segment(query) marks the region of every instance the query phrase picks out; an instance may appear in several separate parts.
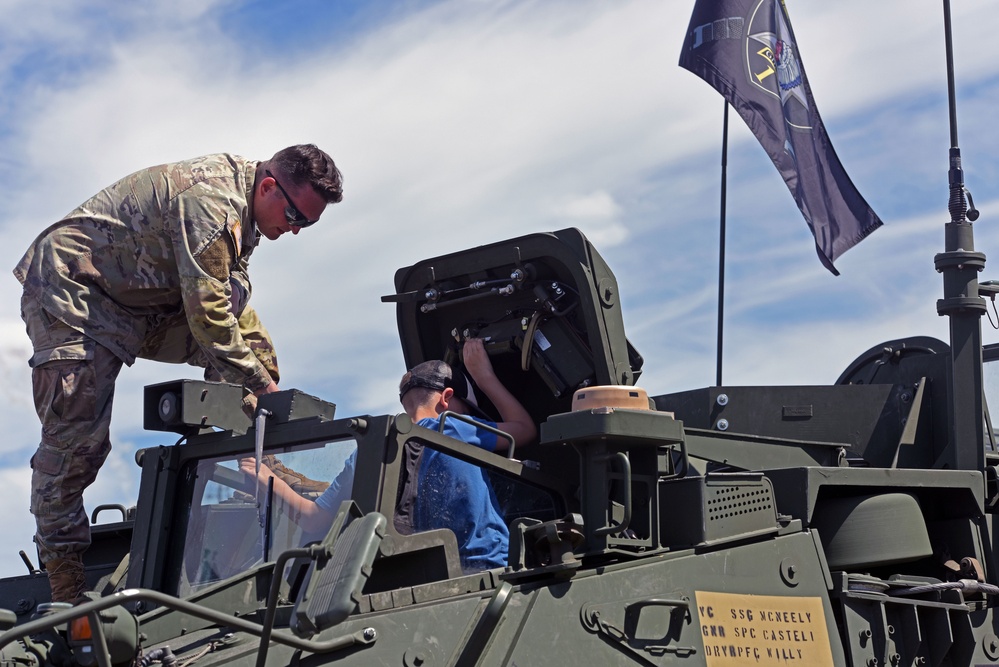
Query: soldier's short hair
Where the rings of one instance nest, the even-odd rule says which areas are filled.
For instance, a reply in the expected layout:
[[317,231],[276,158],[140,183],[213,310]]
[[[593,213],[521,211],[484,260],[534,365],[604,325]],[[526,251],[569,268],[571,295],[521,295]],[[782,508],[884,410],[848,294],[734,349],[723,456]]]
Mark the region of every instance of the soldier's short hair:
[[328,203],[339,203],[342,199],[342,175],[330,156],[313,144],[302,144],[288,147],[276,152],[269,162],[269,166],[297,186],[308,184]]

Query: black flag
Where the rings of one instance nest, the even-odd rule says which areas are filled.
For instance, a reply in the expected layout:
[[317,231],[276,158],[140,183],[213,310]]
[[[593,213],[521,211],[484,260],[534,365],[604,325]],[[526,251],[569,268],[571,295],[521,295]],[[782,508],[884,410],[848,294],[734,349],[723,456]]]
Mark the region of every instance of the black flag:
[[784,179],[814,236],[819,257],[825,267],[838,276],[832,262],[880,226],[882,222],[855,188],[836,155],[814,103],[788,17],[781,0],[697,0],[678,64],[704,79],[723,95],[745,121],[761,143]]

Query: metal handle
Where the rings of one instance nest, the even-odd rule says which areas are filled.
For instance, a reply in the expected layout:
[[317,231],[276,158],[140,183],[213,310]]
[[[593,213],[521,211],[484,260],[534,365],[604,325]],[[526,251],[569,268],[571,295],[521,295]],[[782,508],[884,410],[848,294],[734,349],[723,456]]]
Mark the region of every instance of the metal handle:
[[121,521],[123,522],[127,520],[127,511],[123,504],[101,504],[94,509],[91,516],[91,524],[96,524],[98,516],[102,511],[109,510],[118,510],[121,514]]
[[444,433],[445,421],[447,417],[452,416],[461,421],[490,432],[509,441],[509,448],[507,454],[507,458],[511,460],[514,458],[514,453],[516,444],[513,436],[501,430],[478,421],[466,415],[450,411],[444,411],[440,416],[438,432]]
[[612,459],[616,459],[620,461],[623,469],[624,496],[623,503],[624,515],[621,522],[616,525],[608,525],[594,530],[593,535],[596,536],[619,534],[625,531],[629,526],[632,516],[632,506],[631,473],[630,461],[624,452],[614,452],[601,457],[598,460],[606,461]]

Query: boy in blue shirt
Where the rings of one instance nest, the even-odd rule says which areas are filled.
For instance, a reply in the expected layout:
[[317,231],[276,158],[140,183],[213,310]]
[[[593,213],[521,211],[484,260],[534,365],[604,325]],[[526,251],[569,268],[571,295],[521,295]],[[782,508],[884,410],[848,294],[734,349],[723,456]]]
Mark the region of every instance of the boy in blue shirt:
[[[447,527],[456,534],[462,567],[466,572],[506,566],[509,533],[488,477],[482,468],[424,446],[418,468],[417,486],[412,519],[415,532]],[[472,414],[476,406],[471,385],[461,372],[455,373],[444,361],[427,361],[418,365],[404,375],[400,384],[400,399],[406,412],[415,424],[435,431],[439,430],[440,416],[445,411]],[[468,339],[463,346],[463,365],[478,387],[496,407],[502,421],[495,423],[479,417],[472,417],[477,421],[510,434],[520,446],[529,444],[537,438],[537,429],[528,412],[497,378],[480,339]],[[509,448],[506,439],[462,421],[451,418],[445,421],[444,434],[490,451],[501,451]]]
[[[407,531],[419,532],[442,528],[452,529],[457,539],[462,569],[468,572],[507,566],[509,532],[488,476],[482,468],[429,448],[417,445],[419,461],[416,467],[416,481]],[[467,415],[480,414],[471,385],[463,373],[454,371],[444,361],[427,361],[418,365],[404,375],[400,383],[400,399],[406,412],[415,424],[438,432],[440,416],[445,410]],[[463,346],[463,366],[479,388],[495,406],[502,421],[495,423],[477,415],[472,419],[512,435],[519,446],[530,444],[537,439],[537,429],[528,412],[498,379],[480,339],[468,339]],[[277,476],[274,480],[274,493],[288,503],[292,518],[309,532],[329,527],[342,499],[350,497],[356,450],[347,459],[344,469],[323,495],[314,501],[299,495]],[[507,440],[490,432],[454,418],[445,419],[444,434],[489,451],[505,451],[509,446]],[[240,469],[250,477],[255,475],[256,461],[251,457],[240,460]],[[257,477],[264,485],[273,474],[267,466],[261,465]]]

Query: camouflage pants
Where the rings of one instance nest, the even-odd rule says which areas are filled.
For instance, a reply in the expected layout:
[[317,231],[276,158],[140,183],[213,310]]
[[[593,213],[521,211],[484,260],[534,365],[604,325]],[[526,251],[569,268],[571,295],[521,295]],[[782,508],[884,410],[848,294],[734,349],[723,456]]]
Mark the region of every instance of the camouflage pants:
[[[83,505],[83,492],[95,479],[111,448],[109,433],[115,382],[123,362],[107,348],[48,314],[34,299],[22,297],[21,314],[34,350],[31,360],[34,404],[42,427],[41,443],[32,458],[31,511],[36,520],[36,540],[42,564],[56,558],[72,557],[85,551],[90,543],[89,521]],[[138,357],[170,363],[184,363],[206,368],[205,379],[216,382],[223,379],[194,340],[185,316],[180,314],[150,323]],[[240,331],[248,345],[277,383],[279,377],[276,357],[269,336],[251,307],[245,307],[238,320]]]
[[56,558],[74,558],[90,545],[89,521],[83,505],[83,492],[95,479],[111,448],[109,432],[115,381],[123,362],[101,345],[49,315],[34,300],[22,298],[22,314],[34,351],[31,361],[34,404],[42,427],[41,442],[31,460],[31,511],[36,520],[36,540],[42,564]]

